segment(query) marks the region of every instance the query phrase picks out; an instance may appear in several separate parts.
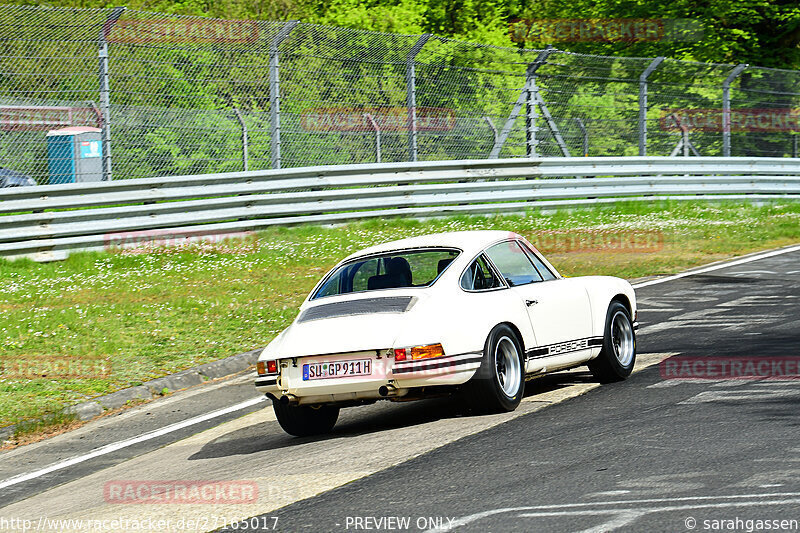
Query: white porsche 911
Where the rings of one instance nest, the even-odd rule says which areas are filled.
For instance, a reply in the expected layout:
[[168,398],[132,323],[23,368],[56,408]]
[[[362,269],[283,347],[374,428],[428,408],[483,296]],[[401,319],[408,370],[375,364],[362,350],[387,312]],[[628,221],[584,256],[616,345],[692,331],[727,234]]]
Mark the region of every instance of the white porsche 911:
[[526,378],[587,364],[594,376],[602,382],[620,381],[631,374],[635,360],[636,299],[631,285],[623,279],[600,276],[565,278],[524,238],[514,233],[498,231],[474,231],[436,234],[390,242],[362,250],[339,263],[317,284],[300,308],[297,318],[262,351],[257,364],[256,388],[272,399],[277,420],[285,431],[297,437],[327,432],[334,427],[341,407],[365,404],[381,399],[402,401],[460,391],[473,407],[488,412],[514,411],[523,396]]

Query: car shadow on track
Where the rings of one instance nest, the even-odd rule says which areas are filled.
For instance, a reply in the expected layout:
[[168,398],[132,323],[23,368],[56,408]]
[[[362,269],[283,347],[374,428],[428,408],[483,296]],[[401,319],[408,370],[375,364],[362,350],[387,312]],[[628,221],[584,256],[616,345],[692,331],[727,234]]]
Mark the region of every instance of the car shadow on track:
[[[380,402],[367,406],[342,409],[338,423],[330,434],[311,437],[293,437],[284,433],[276,421],[265,422],[236,430],[211,441],[190,457],[190,461],[256,453],[271,449],[278,449],[333,439],[346,438],[384,431],[420,425],[444,419],[479,416],[488,416],[470,411],[461,397],[456,395],[408,402]],[[526,383],[525,398],[559,389],[578,383],[589,383],[595,381],[589,372],[572,371],[546,375]]]

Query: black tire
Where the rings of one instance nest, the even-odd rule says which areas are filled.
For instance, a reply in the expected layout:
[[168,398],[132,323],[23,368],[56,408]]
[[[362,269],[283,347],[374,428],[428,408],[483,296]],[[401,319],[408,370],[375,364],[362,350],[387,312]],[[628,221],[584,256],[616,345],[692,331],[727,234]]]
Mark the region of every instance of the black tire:
[[472,409],[482,413],[496,413],[513,411],[518,407],[524,394],[525,380],[524,354],[519,339],[510,327],[500,324],[491,331],[486,341],[481,365],[475,375],[464,387],[465,398]]
[[617,301],[612,301],[608,308],[605,325],[603,344],[600,354],[594,359],[588,362],[588,366],[593,375],[602,383],[609,383],[621,381],[627,378],[631,373],[635,364],[636,354],[636,343],[632,320],[628,309],[621,303]]
[[273,400],[273,406],[276,417],[280,425],[285,432],[295,436],[302,437],[322,434],[330,432],[338,419],[339,411],[338,407],[324,405],[317,408],[300,405],[293,405]]

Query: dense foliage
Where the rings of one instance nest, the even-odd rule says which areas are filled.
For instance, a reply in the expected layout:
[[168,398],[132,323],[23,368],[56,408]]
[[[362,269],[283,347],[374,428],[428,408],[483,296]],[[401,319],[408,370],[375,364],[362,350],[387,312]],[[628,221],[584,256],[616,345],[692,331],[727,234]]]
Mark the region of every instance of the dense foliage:
[[[800,5],[794,0],[450,0],[134,0],[55,0],[39,4],[76,7],[108,7],[122,3],[133,9],[226,18],[277,20],[299,19],[303,21],[379,31],[417,34],[426,32],[473,41],[499,45],[537,47],[547,43],[566,50],[600,54],[649,57],[662,55],[679,59],[690,59],[707,62],[746,63],[777,68],[800,68]],[[549,43],[512,38],[514,24],[530,25],[530,21],[543,19],[638,19],[663,21],[680,20],[688,22],[699,31],[688,39],[649,39],[634,41],[610,41],[578,42],[574,39]]]

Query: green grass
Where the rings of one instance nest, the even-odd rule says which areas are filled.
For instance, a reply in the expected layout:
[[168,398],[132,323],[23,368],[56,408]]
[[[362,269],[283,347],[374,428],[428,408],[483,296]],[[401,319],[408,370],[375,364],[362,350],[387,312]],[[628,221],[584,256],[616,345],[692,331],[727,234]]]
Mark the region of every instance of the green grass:
[[39,417],[20,420],[15,427],[12,438],[15,443],[20,444],[37,440],[36,436],[54,434],[75,427],[79,425],[76,415],[58,410],[51,412],[43,413],[38,416]]
[[[472,229],[499,229],[520,232],[534,243],[547,242],[543,250],[564,275],[607,274],[629,278],[670,273],[707,262],[800,241],[800,204],[777,204],[759,207],[747,204],[665,203],[656,204],[626,203],[614,207],[545,213],[532,212],[525,216],[465,217],[425,220],[377,220],[337,227],[275,228],[259,233],[258,246],[246,253],[154,253],[138,255],[75,253],[63,262],[39,264],[28,261],[0,262],[0,347],[4,359],[87,358],[105,361],[111,372],[89,378],[58,379],[56,374],[27,380],[11,374],[0,375],[0,426],[54,414],[63,406],[196,365],[264,345],[292,320],[300,303],[318,279],[341,258],[365,246],[409,236],[441,231]],[[663,248],[649,253],[600,251],[574,253],[558,247],[565,234],[558,233],[543,241],[536,236],[567,229],[610,235],[631,230],[655,230],[663,233]]]

